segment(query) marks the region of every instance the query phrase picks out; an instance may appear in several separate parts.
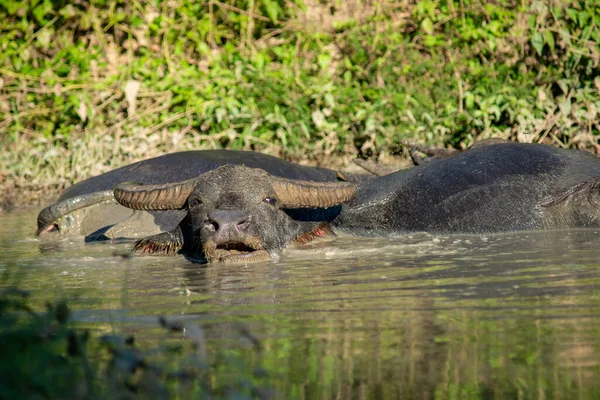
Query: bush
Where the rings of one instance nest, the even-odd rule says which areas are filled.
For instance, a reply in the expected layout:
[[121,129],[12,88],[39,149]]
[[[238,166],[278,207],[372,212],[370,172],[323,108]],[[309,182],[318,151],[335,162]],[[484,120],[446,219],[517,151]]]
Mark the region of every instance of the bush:
[[600,97],[600,6],[594,1],[537,1],[408,0],[404,2],[307,2],[286,0],[212,1],[205,3],[187,0],[157,1],[31,1],[0,0],[1,36],[0,129],[4,140],[0,162],[7,178],[4,186],[22,189],[60,188],[93,174],[168,151],[205,148],[253,149],[300,161],[340,164],[345,156],[399,153],[405,140],[441,146],[466,147],[475,140],[495,136],[522,141],[552,142],[560,146],[598,149]]

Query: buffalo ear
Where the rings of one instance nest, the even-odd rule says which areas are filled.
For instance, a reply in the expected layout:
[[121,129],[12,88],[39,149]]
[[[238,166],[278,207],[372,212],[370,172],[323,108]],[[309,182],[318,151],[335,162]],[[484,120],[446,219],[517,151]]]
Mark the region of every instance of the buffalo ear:
[[273,188],[283,208],[325,208],[338,205],[353,198],[356,192],[356,184],[348,182],[320,182],[293,180],[273,177]]
[[183,209],[187,199],[194,188],[195,179],[185,181],[160,185],[139,185],[128,183],[122,183],[116,186],[114,190],[114,198],[123,206],[137,210],[144,210],[148,211],[159,210],[168,210]]

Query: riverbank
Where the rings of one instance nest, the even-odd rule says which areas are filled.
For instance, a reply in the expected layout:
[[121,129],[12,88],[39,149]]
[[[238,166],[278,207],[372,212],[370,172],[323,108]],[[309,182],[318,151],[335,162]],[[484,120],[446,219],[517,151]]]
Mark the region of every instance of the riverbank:
[[600,109],[600,10],[582,1],[551,3],[528,1],[515,5],[510,2],[433,1],[329,2],[290,0],[207,2],[178,0],[168,3],[142,1],[129,4],[114,2],[84,6],[51,2],[9,2],[0,6],[0,18],[7,22],[0,33],[0,46],[6,54],[0,61],[0,204],[7,206],[41,202],[75,182],[142,159],[169,152],[193,149],[222,148],[255,150],[297,162],[340,168],[358,156],[379,160],[401,153],[404,140],[442,147],[466,148],[474,141],[492,137],[589,149],[598,153]]

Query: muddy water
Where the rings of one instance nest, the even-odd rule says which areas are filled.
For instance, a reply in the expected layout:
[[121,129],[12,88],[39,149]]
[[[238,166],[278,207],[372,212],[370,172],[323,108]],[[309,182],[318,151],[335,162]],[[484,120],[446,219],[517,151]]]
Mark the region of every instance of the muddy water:
[[194,322],[204,327],[211,347],[238,345],[248,359],[257,360],[250,345],[235,335],[242,325],[261,343],[260,364],[266,369],[280,398],[597,398],[600,394],[600,231],[588,230],[476,236],[436,236],[421,234],[392,239],[374,239],[337,237],[286,252],[280,262],[246,266],[203,266],[189,263],[182,257],[120,257],[129,247],[129,243],[104,243],[84,244],[80,241],[43,242],[34,237],[36,209],[0,215],[0,285],[16,284],[32,291],[40,306],[47,299],[66,297],[73,300],[76,319],[100,330],[121,329],[151,340],[157,335],[157,315]]

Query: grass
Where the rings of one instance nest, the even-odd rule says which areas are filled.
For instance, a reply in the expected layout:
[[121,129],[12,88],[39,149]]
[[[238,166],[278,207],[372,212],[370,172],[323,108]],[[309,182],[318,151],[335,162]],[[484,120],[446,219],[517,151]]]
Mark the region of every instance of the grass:
[[0,205],[50,202],[59,190],[77,181],[141,159],[172,151],[215,148],[252,149],[300,162],[340,167],[356,156],[380,159],[402,153],[402,141],[415,141],[437,146],[463,148],[476,140],[491,137],[588,149],[598,153],[600,129],[600,8],[594,0],[558,1],[522,1],[428,0],[324,2],[293,0],[232,0],[226,2],[98,0],[83,4],[65,2],[0,0],[0,18],[6,22],[0,29],[0,142]]

